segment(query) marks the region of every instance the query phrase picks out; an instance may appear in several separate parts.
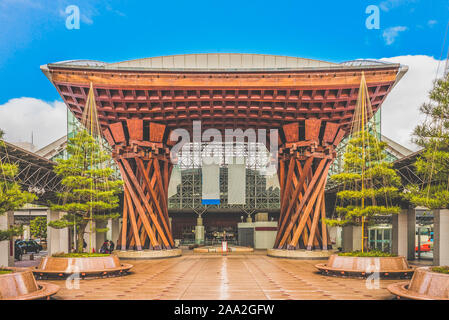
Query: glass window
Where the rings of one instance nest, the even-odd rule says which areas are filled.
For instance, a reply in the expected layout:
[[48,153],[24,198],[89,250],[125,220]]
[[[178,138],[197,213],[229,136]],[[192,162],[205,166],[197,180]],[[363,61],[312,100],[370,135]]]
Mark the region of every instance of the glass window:
[[384,229],[384,240],[385,242],[389,242],[391,239],[391,229]]

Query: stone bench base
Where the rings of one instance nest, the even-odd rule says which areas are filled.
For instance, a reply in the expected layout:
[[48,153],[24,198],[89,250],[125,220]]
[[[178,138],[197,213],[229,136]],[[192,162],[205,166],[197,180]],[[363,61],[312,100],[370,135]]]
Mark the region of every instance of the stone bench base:
[[120,259],[158,259],[178,257],[182,255],[182,249],[170,249],[168,250],[143,250],[139,251],[135,250],[117,251],[112,252],[117,255]]
[[416,269],[411,281],[401,282],[390,285],[387,288],[391,293],[400,298],[419,300],[449,300],[449,274],[436,273],[431,271],[430,267],[422,267]]
[[254,249],[250,247],[246,247],[232,246],[228,247],[228,251],[224,252],[223,251],[221,246],[210,246],[206,247],[202,247],[194,248],[193,251],[195,253],[245,253],[254,252]]
[[54,257],[48,256],[41,259],[39,266],[32,270],[34,274],[38,279],[49,278],[65,278],[78,272],[80,278],[100,277],[121,276],[126,274],[134,266],[130,264],[120,263],[119,258],[115,255],[109,255],[111,256],[97,257],[74,258],[66,257]]
[[267,249],[267,255],[271,257],[282,258],[296,259],[303,260],[324,260],[326,259],[335,252],[331,250],[295,250],[275,249]]
[[12,273],[0,275],[0,300],[25,300],[48,299],[59,291],[60,287],[58,285],[37,281],[35,279],[31,270],[27,268],[9,268],[14,271]]
[[374,272],[378,272],[381,278],[393,278],[397,277],[402,278],[409,278],[413,275],[414,269],[408,265],[407,260],[403,256],[395,257],[363,257],[341,256],[335,254],[330,256],[327,263],[314,265],[323,275],[330,275],[348,277],[366,277],[370,275]]

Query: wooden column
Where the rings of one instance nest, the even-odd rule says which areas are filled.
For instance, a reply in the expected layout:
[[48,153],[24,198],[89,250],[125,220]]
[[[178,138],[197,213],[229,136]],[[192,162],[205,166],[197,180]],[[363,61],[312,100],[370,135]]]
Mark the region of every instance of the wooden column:
[[111,124],[104,130],[103,135],[113,149],[112,155],[120,171],[124,184],[123,224],[117,248],[121,250],[136,250],[149,249],[156,250],[173,248],[174,244],[168,216],[167,192],[171,169],[169,150],[164,141],[165,126],[157,123],[149,123],[147,127],[141,119],[131,119],[124,122],[119,122]]
[[329,168],[336,156],[335,148],[346,134],[337,124],[328,122],[324,124],[318,119],[308,119],[301,123],[292,123],[283,126],[283,143],[279,151],[279,175],[281,190],[281,208],[278,233],[275,242],[275,248],[282,249],[305,249],[309,250],[318,249],[326,250],[330,248],[329,235],[324,221],[325,215],[324,189],[326,184]]

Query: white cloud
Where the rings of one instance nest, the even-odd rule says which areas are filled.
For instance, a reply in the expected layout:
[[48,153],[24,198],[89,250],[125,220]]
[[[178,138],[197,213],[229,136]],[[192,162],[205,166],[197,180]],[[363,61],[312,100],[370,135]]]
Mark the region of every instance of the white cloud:
[[380,3],[380,6],[383,11],[388,11],[395,8],[407,3],[416,2],[416,0],[385,0]]
[[438,21],[436,20],[429,20],[427,23],[429,27],[432,27],[438,23]]
[[118,10],[114,9],[108,4],[106,4],[106,10],[110,11],[120,16],[125,17],[126,17],[126,14]]
[[380,4],[381,9],[385,11],[389,11],[395,4],[401,1],[399,0],[388,0],[386,1],[382,1]]
[[433,85],[433,82],[437,76],[437,70],[439,65],[438,76],[442,75],[444,67],[444,61],[440,62],[432,57],[424,55],[408,55],[381,59],[383,61],[403,64],[408,66],[409,70],[387,97],[382,106],[382,133],[388,137],[413,150],[417,150],[419,148],[411,142],[411,137],[413,130],[417,124],[424,120],[419,111],[421,104],[429,101],[428,94]]
[[0,106],[0,127],[5,133],[5,140],[11,142],[30,142],[32,131],[34,138],[34,144],[40,148],[50,143],[66,134],[67,128],[66,120],[67,116],[66,106],[63,102],[57,101],[50,103],[34,98],[23,97],[12,99]]
[[83,22],[90,25],[94,23],[93,22],[92,18],[89,17],[89,16],[82,14],[81,14],[80,18],[82,22]]
[[4,9],[10,6],[15,6],[15,8],[19,7],[20,6],[25,6],[29,8],[35,9],[39,9],[43,8],[43,5],[42,4],[32,0],[4,0],[0,2],[0,6],[3,10]]
[[394,26],[396,27],[391,27],[384,30],[383,34],[383,38],[384,38],[386,44],[389,45],[393,44],[396,39],[399,35],[400,32],[403,32],[407,30],[408,28],[404,26]]

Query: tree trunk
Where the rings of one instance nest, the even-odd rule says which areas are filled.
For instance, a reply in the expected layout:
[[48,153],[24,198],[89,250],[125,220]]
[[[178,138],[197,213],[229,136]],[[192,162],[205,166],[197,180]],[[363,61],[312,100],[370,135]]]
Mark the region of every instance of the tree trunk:
[[366,219],[365,222],[362,237],[363,251],[366,252],[368,251],[368,225]]
[[77,227],[77,248],[76,252],[78,253],[82,253],[83,252],[84,244],[84,233],[86,225],[87,224],[79,224]]

